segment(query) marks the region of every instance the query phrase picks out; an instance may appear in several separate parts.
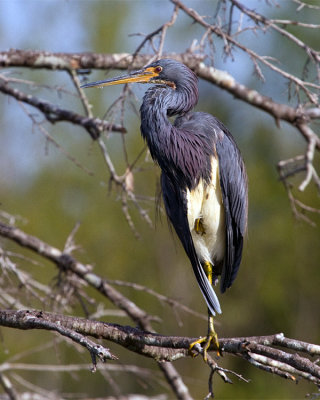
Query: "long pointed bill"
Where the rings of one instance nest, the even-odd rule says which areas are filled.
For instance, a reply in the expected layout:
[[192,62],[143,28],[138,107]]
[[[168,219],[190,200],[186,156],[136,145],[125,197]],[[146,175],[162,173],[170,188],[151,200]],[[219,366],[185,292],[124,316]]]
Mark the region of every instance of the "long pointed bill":
[[134,83],[149,83],[150,79],[159,75],[156,73],[154,68],[150,67],[143,70],[136,71],[129,74],[117,77],[111,79],[98,81],[82,85],[81,88],[98,87],[103,88],[101,87],[121,84]]

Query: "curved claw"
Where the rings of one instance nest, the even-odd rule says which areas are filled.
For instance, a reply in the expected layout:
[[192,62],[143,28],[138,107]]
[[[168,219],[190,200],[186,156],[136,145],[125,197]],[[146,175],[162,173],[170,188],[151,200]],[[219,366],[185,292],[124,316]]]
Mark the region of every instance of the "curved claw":
[[204,344],[203,347],[203,356],[205,363],[207,360],[207,354],[208,350],[212,344],[217,352],[218,357],[219,356],[221,355],[220,351],[220,347],[218,339],[218,337],[215,331],[210,331],[206,337],[202,337],[195,341],[191,343],[189,347],[189,351],[193,357],[197,356],[199,352],[192,352],[193,347],[199,344],[199,345]]
[[194,352],[192,351],[193,349],[196,345],[200,345],[204,342],[205,342],[207,338],[205,337],[200,337],[199,339],[193,342],[189,345],[189,351],[192,357],[196,357],[199,353],[198,351]]

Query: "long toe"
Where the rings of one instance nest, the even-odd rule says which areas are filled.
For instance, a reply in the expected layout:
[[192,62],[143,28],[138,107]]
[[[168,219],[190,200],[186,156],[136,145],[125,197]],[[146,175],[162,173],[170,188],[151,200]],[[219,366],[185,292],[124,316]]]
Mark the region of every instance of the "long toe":
[[203,349],[203,353],[204,361],[207,361],[207,353],[209,349],[211,346],[217,351],[217,355],[219,356],[221,355],[220,351],[220,347],[218,339],[218,337],[215,331],[211,332],[209,332],[206,338],[205,345],[204,343]]

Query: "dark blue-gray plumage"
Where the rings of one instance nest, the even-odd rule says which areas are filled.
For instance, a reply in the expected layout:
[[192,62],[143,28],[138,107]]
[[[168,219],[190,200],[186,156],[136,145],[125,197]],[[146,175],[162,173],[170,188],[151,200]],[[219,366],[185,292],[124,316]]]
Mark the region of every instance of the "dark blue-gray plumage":
[[[209,185],[211,174],[211,157],[217,156],[219,161],[220,182],[226,218],[226,249],[225,258],[218,266],[222,271],[221,288],[222,293],[230,286],[235,278],[240,265],[244,237],[247,221],[247,180],[244,165],[239,151],[230,133],[222,123],[211,115],[200,112],[190,112],[198,102],[198,84],[196,75],[186,66],[175,61],[164,59],[150,65],[149,67],[162,66],[162,71],[154,81],[164,79],[174,83],[175,88],[168,86],[158,86],[148,89],[144,97],[141,109],[141,132],[148,145],[152,156],[162,169],[161,184],[165,206],[168,216],[178,235],[192,264],[195,274],[211,312],[220,312],[220,308],[203,273],[200,260],[195,251],[187,219],[185,192],[187,187],[191,192],[198,184],[201,178]],[[179,114],[173,126],[167,117]]]
[[[244,164],[237,146],[232,136],[225,126],[217,118],[202,112],[191,112],[198,101],[198,80],[194,72],[184,65],[174,60],[162,59],[149,65],[144,69],[119,78],[84,85],[84,87],[97,86],[105,86],[122,83],[135,82],[156,84],[146,91],[141,108],[141,133],[148,145],[152,157],[161,167],[161,187],[166,212],[189,258],[199,286],[208,306],[210,314],[221,313],[219,301],[213,289],[213,285],[221,274],[220,288],[222,293],[231,286],[237,274],[241,261],[244,237],[247,224],[247,178]],[[178,115],[173,125],[167,118]],[[213,331],[213,322],[208,333],[208,338]]]

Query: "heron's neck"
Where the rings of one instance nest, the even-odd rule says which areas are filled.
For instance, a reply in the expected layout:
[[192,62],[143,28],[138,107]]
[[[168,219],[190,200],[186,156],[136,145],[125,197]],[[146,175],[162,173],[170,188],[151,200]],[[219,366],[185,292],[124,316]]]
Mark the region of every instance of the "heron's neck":
[[143,99],[143,102],[140,110],[141,116],[141,134],[146,141],[150,150],[152,157],[160,164],[163,157],[167,156],[170,149],[170,139],[172,139],[172,133],[173,127],[168,117],[175,115],[180,115],[185,113],[190,110],[191,107],[184,107],[184,96],[180,91],[162,87],[154,86],[147,91]]
[[141,113],[141,132],[148,145],[152,157],[159,165],[164,172],[168,174],[176,174],[185,169],[183,155],[183,148],[186,141],[192,141],[190,133],[183,131],[172,125],[168,117],[175,115],[183,115],[189,112],[194,106],[198,100],[197,93],[187,92],[183,90],[176,90],[160,87],[153,87],[146,92],[140,111]]

